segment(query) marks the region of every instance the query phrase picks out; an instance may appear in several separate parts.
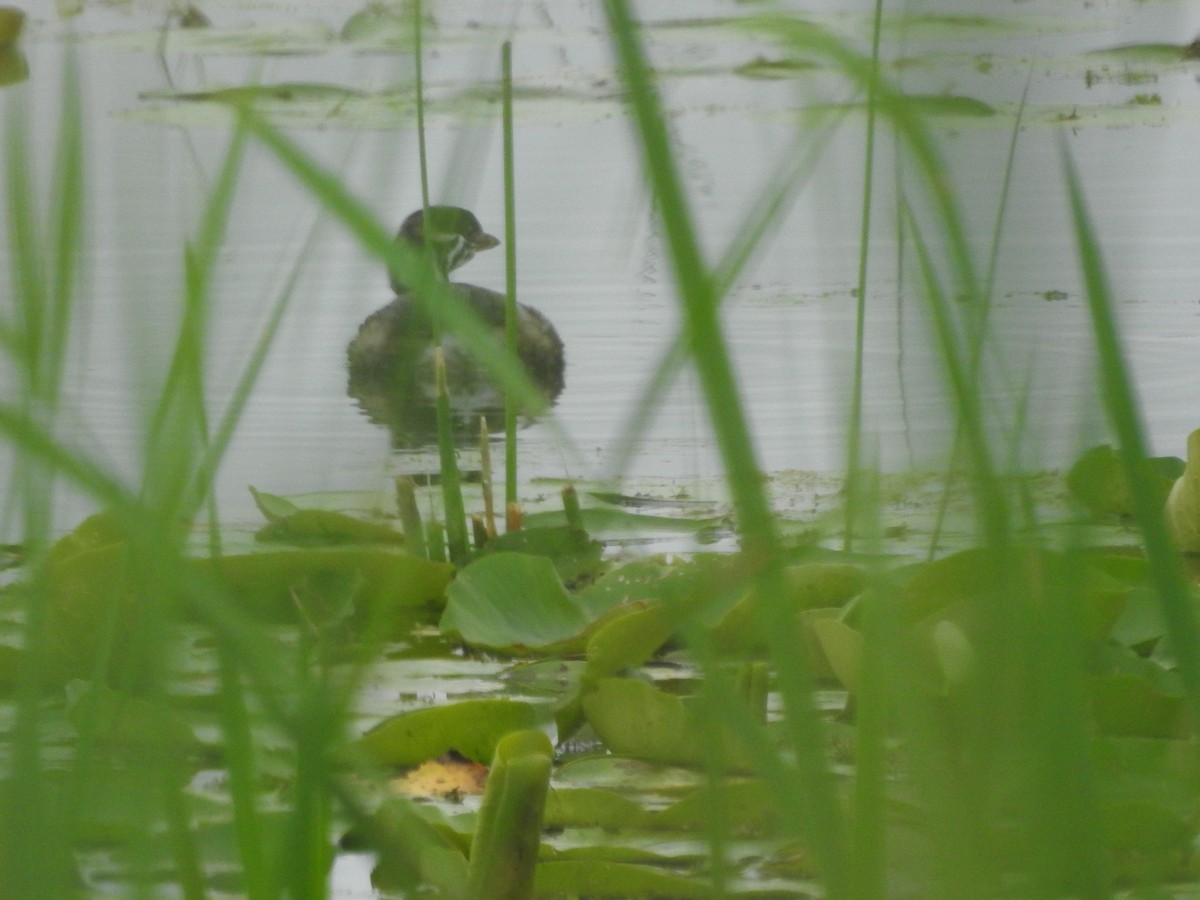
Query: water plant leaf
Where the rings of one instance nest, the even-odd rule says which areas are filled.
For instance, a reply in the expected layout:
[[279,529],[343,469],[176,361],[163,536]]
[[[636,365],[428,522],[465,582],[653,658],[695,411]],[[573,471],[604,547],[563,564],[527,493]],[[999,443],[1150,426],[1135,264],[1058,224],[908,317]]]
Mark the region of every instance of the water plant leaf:
[[1124,62],[1155,63],[1169,63],[1182,61],[1190,56],[1191,48],[1195,45],[1186,45],[1166,43],[1136,43],[1089,51],[1087,55],[1105,57]]
[[286,498],[258,490],[252,486],[248,487],[258,509],[269,522],[274,522],[300,511],[301,507]]
[[655,868],[629,863],[595,860],[572,859],[544,862],[537,867],[535,887],[537,896],[561,896],[706,898],[713,896],[711,887],[702,882],[666,873]]
[[587,662],[583,675],[584,679],[596,679],[617,674],[625,669],[640,665],[651,657],[668,641],[679,625],[680,610],[661,603],[645,603],[640,601],[619,607],[598,626],[588,641],[586,654]]
[[1109,635],[1112,640],[1121,645],[1143,652],[1150,652],[1166,633],[1166,625],[1163,618],[1157,595],[1149,588],[1139,588],[1132,591],[1124,608],[1114,624]]
[[528,517],[523,528],[497,536],[488,542],[484,549],[484,553],[509,552],[543,556],[551,560],[563,584],[570,585],[593,579],[603,568],[602,560],[603,546],[598,542],[591,539],[586,531],[564,525],[553,527],[529,527]]
[[614,791],[595,788],[552,788],[548,794],[544,821],[546,827],[564,828],[569,827],[585,828],[594,827],[609,829],[634,828],[642,826],[649,819],[650,813],[638,802]]
[[[1009,576],[1013,585],[1030,598],[1042,597],[1053,583],[1072,584],[1086,611],[1085,623],[1091,636],[1105,636],[1119,616],[1131,591],[1130,587],[1085,562],[1081,557],[1074,558],[1047,550],[1029,547],[1013,549],[1008,556]],[[986,600],[996,589],[986,548],[970,548],[913,568],[900,594],[900,603],[904,616],[910,621],[931,619],[951,606],[966,601]]]
[[637,759],[614,756],[605,754],[572,759],[564,763],[555,774],[555,785],[577,788],[589,787],[650,794],[683,796],[703,783],[703,775],[691,769],[665,766]]
[[[798,613],[811,609],[840,607],[862,591],[866,585],[866,577],[862,568],[848,563],[820,562],[788,567],[785,572],[786,587],[783,599],[789,609]],[[766,650],[767,638],[760,629],[759,592],[752,589],[714,625],[712,632],[713,639],[717,646],[729,651],[744,652],[762,652]]]
[[372,884],[379,890],[398,891],[425,886],[437,888],[446,896],[457,897],[463,895],[467,879],[467,859],[463,848],[459,846],[449,829],[435,825],[418,814],[411,803],[393,798],[384,801],[362,830],[369,845],[378,853],[379,861],[371,876]]
[[[689,710],[684,699],[664,692],[651,683],[631,678],[601,678],[589,685],[582,696],[582,708],[588,723],[614,754],[667,764],[696,765],[704,761],[712,751],[729,767],[741,770],[750,768],[745,756],[726,731],[702,727]],[[717,748],[710,746],[719,741]]]
[[356,573],[362,578],[358,599],[361,608],[382,610],[418,607],[440,599],[453,574],[452,566],[389,549],[355,546],[313,548],[303,551],[284,550],[224,556],[217,560],[196,560],[195,566],[217,576],[247,611],[268,618],[286,618],[294,608],[292,593],[297,584],[329,574]]
[[656,556],[639,559],[611,571],[577,594],[578,602],[597,615],[625,603],[638,600],[653,601],[703,613],[707,621],[716,621],[736,600],[746,582],[745,562],[729,555],[702,553],[684,559]]
[[11,48],[19,39],[25,20],[25,12],[15,7],[3,5],[0,9],[0,49],[6,50]]
[[255,533],[255,540],[266,543],[280,543],[298,546],[335,546],[345,544],[400,544],[404,542],[404,536],[389,526],[378,523],[368,522],[343,513],[316,509],[301,509],[273,519]]
[[124,541],[124,533],[116,517],[110,513],[102,512],[87,517],[73,530],[56,541],[47,554],[47,565],[59,564],[79,553],[89,550],[113,545]]
[[179,713],[162,700],[129,695],[103,685],[77,681],[67,685],[69,719],[80,734],[106,745],[147,752],[165,752],[188,754],[197,750],[200,745],[193,728]]
[[469,644],[500,650],[544,649],[571,640],[579,640],[591,618],[581,604],[566,592],[552,562],[544,557],[502,552],[483,556],[462,569],[447,591],[447,603],[439,625],[443,633],[458,635]]
[[914,111],[922,115],[935,116],[990,117],[997,114],[994,107],[976,98],[964,96],[944,94],[931,94],[929,95],[906,95],[905,99],[912,107]]
[[1173,692],[1167,693],[1145,676],[1129,673],[1114,673],[1092,678],[1090,683],[1093,712],[1099,731],[1106,735],[1166,738],[1180,737],[1192,731],[1192,725],[1186,718],[1186,709],[1182,687]]
[[[220,582],[246,612],[265,619],[295,621],[298,595],[334,599],[352,589],[355,613],[387,618],[402,610],[423,606],[441,598],[453,574],[453,567],[391,549],[355,546],[261,552],[187,561],[198,580]],[[45,569],[46,610],[49,619],[47,669],[53,679],[63,681],[90,673],[95,659],[97,622],[113,622],[115,658],[135,665],[125,644],[134,637],[142,611],[135,601],[127,550],[115,518],[101,513],[88,519],[48,551]]]
[[[631,512],[627,510],[601,506],[589,506],[581,509],[582,523],[590,534],[617,534],[694,533],[720,524],[725,520],[719,516],[670,516]],[[565,513],[557,509],[530,514],[526,518],[526,524],[541,526],[562,525],[566,520]]]
[[462,896],[468,900],[526,900],[533,897],[533,887],[547,793],[553,761],[553,748],[548,737],[541,731],[530,729],[506,735],[497,745],[471,845],[467,886]]
[[[1133,501],[1125,470],[1125,465],[1119,452],[1110,445],[1098,445],[1083,452],[1069,470],[1066,478],[1068,489],[1073,497],[1091,511],[1099,515],[1112,515],[1129,516],[1133,514]],[[1154,476],[1154,488],[1161,496],[1159,502],[1165,501],[1175,479],[1182,475],[1185,467],[1184,461],[1176,457],[1159,457],[1149,460]]]
[[400,767],[411,766],[439,757],[453,750],[465,758],[485,765],[491,762],[499,741],[509,733],[534,727],[547,718],[547,713],[533,704],[500,699],[496,700],[468,700],[444,706],[412,710],[384,720],[356,741],[353,746],[381,764]]
[[371,2],[367,6],[351,15],[343,25],[340,34],[341,40],[371,47],[385,47],[394,48],[410,46],[414,39],[414,22],[412,16],[398,9]]
[[0,48],[0,87],[21,83],[28,79],[29,73],[28,62],[24,53],[18,47]]
[[1186,864],[1194,830],[1190,816],[1181,816],[1159,805],[1141,800],[1130,800],[1126,802],[1105,804],[1103,808],[1105,829],[1116,877],[1129,882],[1155,883],[1168,879],[1195,878],[1194,868]]
[[811,620],[809,624],[826,660],[838,680],[853,694],[858,690],[863,648],[862,634],[837,618],[822,617]]
[[1200,553],[1200,429],[1189,434],[1187,443],[1188,457],[1184,472],[1175,480],[1167,497],[1165,507],[1167,522],[1179,548],[1185,553]]
[[798,75],[811,73],[818,68],[818,64],[811,60],[796,58],[781,58],[769,59],[759,55],[752,61],[739,65],[733,69],[734,73],[749,78],[771,80],[796,77]]

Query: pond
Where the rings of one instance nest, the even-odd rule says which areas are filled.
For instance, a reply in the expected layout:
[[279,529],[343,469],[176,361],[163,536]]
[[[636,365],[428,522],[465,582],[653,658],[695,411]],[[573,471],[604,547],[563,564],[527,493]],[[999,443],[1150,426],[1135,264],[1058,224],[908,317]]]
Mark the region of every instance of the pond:
[[[906,58],[901,77],[909,92],[973,97],[996,110],[993,116],[946,115],[938,124],[949,174],[959,191],[973,248],[983,260],[991,242],[1014,114],[1029,80],[997,268],[995,323],[1010,354],[996,363],[999,404],[1027,393],[1034,430],[1026,439],[1026,464],[1059,467],[1103,428],[1094,390],[1093,356],[1061,181],[1060,144],[1075,157],[1097,222],[1155,450],[1179,454],[1193,421],[1187,372],[1200,305],[1191,236],[1199,214],[1189,160],[1197,135],[1195,66],[1083,55],[1127,43],[1188,41],[1200,25],[1186,4],[1111,4],[1108,8],[981,4],[982,18],[939,18],[934,10],[889,21],[885,56]],[[487,229],[503,231],[499,105],[462,96],[497,79],[499,42],[514,32],[520,298],[548,313],[568,347],[567,387],[554,412],[565,442],[543,423],[523,432],[524,477],[607,476],[630,414],[678,322],[671,277],[620,101],[599,11],[590,4],[480,4],[439,7],[426,70],[431,95],[427,139],[433,197],[475,209]],[[174,100],[170,96],[254,83],[316,83],[378,94],[410,83],[412,55],[334,39],[354,4],[218,4],[206,12],[220,30],[160,33],[158,16],[125,5],[87,5],[80,16],[61,20],[48,2],[32,9],[26,42],[36,147],[48,158],[64,54],[74,46],[83,73],[90,211],[84,277],[88,288],[67,378],[70,428],[128,472],[135,470],[144,398],[162,376],[179,309],[183,242],[192,235],[229,133],[217,104]],[[281,493],[378,488],[401,462],[388,459],[388,440],[344,396],[344,348],[362,318],[389,298],[381,269],[338,226],[317,223],[316,204],[270,157],[252,148],[240,182],[215,284],[208,388],[211,406],[223,408],[271,303],[294,268],[301,265],[294,297],[220,477],[220,498],[232,515],[250,511],[246,484]],[[764,471],[840,469],[852,375],[864,116],[844,120],[795,203],[771,233],[726,302],[726,320]],[[734,28],[740,9],[717,3],[645,5],[652,43],[702,238],[714,259],[726,250],[773,169],[795,152],[798,108],[850,99],[845,86],[820,73],[755,71],[751,64],[780,56],[778,48]],[[889,470],[942,465],[951,438],[940,372],[929,351],[927,322],[911,294],[916,273],[897,271],[892,149],[881,140],[867,303],[865,396],[872,457]],[[395,223],[420,203],[416,141],[405,111],[381,101],[349,108],[317,99],[280,114],[302,145],[342,177],[384,222]],[[676,483],[719,471],[695,383],[684,374],[663,400],[626,473]],[[833,3],[818,19],[861,41],[870,10]],[[498,251],[478,257],[461,276],[500,289],[505,261]]]
[[[1200,62],[1182,55],[1200,31],[1200,10],[1182,2],[928,3],[885,15],[881,59],[908,94],[923,95],[978,267],[985,271],[1002,206],[992,297],[993,353],[985,359],[990,436],[1016,469],[1065,469],[1086,446],[1111,440],[1098,387],[1096,356],[1063,173],[1064,152],[1075,162],[1102,246],[1151,451],[1180,456],[1198,417],[1191,371],[1200,343],[1200,197],[1194,157],[1200,142]],[[186,28],[152,4],[43,0],[30,6],[23,44],[29,80],[0,91],[4,119],[24,102],[41,195],[48,195],[65,70],[77,61],[83,98],[87,214],[80,301],[73,318],[58,431],[133,483],[142,467],[145,429],[183,315],[184,247],[195,241],[233,129],[222,91],[279,84],[254,103],[391,228],[421,204],[420,169],[411,96],[414,56],[395,9],[344,2],[206,2],[207,28]],[[674,280],[613,60],[601,3],[494,1],[431,3],[423,60],[430,197],[474,210],[487,231],[503,235],[504,199],[498,85],[500,43],[513,40],[518,296],[552,319],[567,349],[566,387],[550,415],[520,431],[522,495],[555,501],[560,480],[702,502],[713,519],[726,511],[721,465],[697,377],[685,369],[658,400],[645,432],[629,447],[630,420],[681,323]],[[647,0],[638,5],[702,244],[713,262],[728,254],[777,172],[802,171],[804,181],[730,289],[721,311],[758,457],[788,515],[827,509],[845,465],[856,343],[866,114],[843,76],[789,59],[776,41],[745,26],[751,15],[781,10],[811,19],[864,50],[870,47],[871,4]],[[257,524],[249,488],[358,511],[392,506],[392,476],[437,470],[433,448],[400,449],[346,394],[346,346],[364,318],[391,298],[386,273],[266,149],[250,141],[218,257],[204,364],[206,403],[215,418],[230,404],[278,297],[291,290],[288,306],[216,481],[221,520]],[[877,134],[863,354],[864,458],[886,472],[936,472],[948,464],[956,426],[910,248],[896,235],[904,191],[916,191],[889,131]],[[561,672],[484,657],[444,658],[407,647],[373,670],[356,713],[362,728],[398,711],[502,694],[519,701],[561,691]],[[632,785],[663,810],[702,780],[691,771],[614,770],[586,763],[559,777],[559,786]],[[726,849],[752,880],[734,887],[799,895],[809,883],[747,862],[782,849],[750,840]],[[628,847],[686,861],[708,851],[692,824]],[[368,897],[371,857],[347,851],[334,864],[335,897]],[[505,278],[503,249],[479,254],[457,277],[501,291]],[[655,684],[693,681],[694,662],[677,652],[643,671]],[[93,500],[64,486],[54,516],[60,533],[94,510]],[[15,510],[0,518],[0,543],[21,540]],[[224,791],[219,770],[197,779],[199,794]],[[0,476],[15,477],[11,447],[0,443]],[[691,533],[652,549],[698,546]],[[16,381],[9,360],[0,356],[0,384]],[[591,836],[568,831],[559,848]],[[13,268],[5,221],[5,271]]]

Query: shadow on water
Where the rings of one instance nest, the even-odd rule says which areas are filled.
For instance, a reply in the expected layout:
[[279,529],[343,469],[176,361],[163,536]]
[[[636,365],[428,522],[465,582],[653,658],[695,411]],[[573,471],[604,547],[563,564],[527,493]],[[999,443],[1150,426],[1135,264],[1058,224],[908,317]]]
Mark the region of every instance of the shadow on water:
[[[437,429],[434,350],[442,346],[456,442],[469,443],[477,439],[480,418],[484,418],[493,432],[503,431],[505,395],[490,375],[452,336],[437,337],[434,325],[420,301],[393,273],[390,284],[397,297],[365,319],[347,349],[348,377],[347,392],[371,422],[389,428],[395,449],[410,449],[434,444]],[[481,251],[495,247],[500,241],[484,231],[474,215],[459,207],[433,206],[428,209],[429,228],[423,210],[412,213],[404,222],[396,238],[418,251],[427,251],[442,279]],[[540,311],[518,303],[516,322],[516,350],[523,369],[551,406],[563,390],[565,366],[563,344],[554,327]],[[505,295],[476,285],[454,282],[451,287],[502,343],[505,337]],[[534,420],[526,416],[524,425]]]

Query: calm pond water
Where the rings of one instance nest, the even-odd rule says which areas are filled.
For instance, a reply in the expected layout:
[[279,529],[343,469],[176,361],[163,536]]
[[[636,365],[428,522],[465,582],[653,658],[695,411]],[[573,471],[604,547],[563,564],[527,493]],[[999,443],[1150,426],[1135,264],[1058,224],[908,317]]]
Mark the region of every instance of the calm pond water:
[[[1075,157],[1101,234],[1155,451],[1178,454],[1196,421],[1192,370],[1200,311],[1200,207],[1193,152],[1200,141],[1200,63],[1135,63],[1077,54],[1134,42],[1188,43],[1200,28],[1200,9],[1176,3],[941,4],[943,11],[987,13],[952,27],[931,14],[891,23],[884,56],[910,60],[900,75],[910,91],[974,97],[999,111],[991,117],[945,116],[936,128],[980,261],[987,255],[1015,108],[1029,76],[1029,105],[1020,137],[997,277],[997,421],[1007,420],[1021,391],[1031,393],[1027,465],[1062,465],[1082,443],[1105,436],[1094,392],[1091,343],[1061,184],[1059,146]],[[197,230],[205,192],[213,183],[230,132],[217,105],[173,100],[168,95],[255,83],[304,82],[377,92],[409,83],[412,56],[335,39],[355,3],[215,3],[204,7],[219,32],[172,32],[158,54],[160,16],[145,4],[91,6],[69,21],[46,2],[32,4],[25,44],[31,80],[4,92],[3,103],[27,95],[40,174],[47,179],[65,49],[75,35],[85,97],[89,200],[85,292],[72,345],[64,430],[130,476],[136,472],[142,418],[163,371],[180,310],[182,246]],[[607,473],[630,411],[677,323],[671,279],[616,89],[597,3],[440,4],[426,65],[431,100],[428,139],[433,198],[470,206],[492,231],[503,232],[501,149],[496,105],[462,100],[462,92],[496,79],[499,43],[512,32],[519,101],[516,139],[521,297],[553,318],[568,348],[567,388],[555,411],[565,442],[544,422],[524,431],[524,476],[593,477]],[[252,147],[240,181],[215,289],[209,372],[213,411],[223,409],[275,297],[296,265],[301,280],[220,478],[220,497],[231,515],[248,509],[247,484],[280,493],[378,488],[412,462],[390,459],[387,434],[368,423],[344,394],[344,347],[362,318],[390,297],[383,275],[336,224],[318,224],[317,205],[265,151]],[[765,469],[835,471],[841,466],[852,356],[864,117],[852,113],[833,135],[812,179],[728,298],[726,322]],[[778,46],[717,23],[747,13],[746,6],[714,2],[640,4],[664,81],[680,162],[709,253],[722,254],[773,168],[792,152],[799,106],[852,96],[829,74],[767,79],[738,74],[736,67],[782,57]],[[897,282],[892,142],[885,134],[879,143],[879,185],[868,302],[866,413],[873,455],[888,469],[939,465],[950,439],[944,394],[914,285],[915,265]],[[383,221],[392,224],[420,203],[415,132],[387,103],[284,103],[280,118],[303,146],[342,177]],[[696,383],[686,374],[676,384],[634,456],[630,474],[672,484],[718,471]],[[785,4],[862,41],[868,24],[865,4]],[[460,275],[475,284],[503,286],[502,252],[477,257]]]

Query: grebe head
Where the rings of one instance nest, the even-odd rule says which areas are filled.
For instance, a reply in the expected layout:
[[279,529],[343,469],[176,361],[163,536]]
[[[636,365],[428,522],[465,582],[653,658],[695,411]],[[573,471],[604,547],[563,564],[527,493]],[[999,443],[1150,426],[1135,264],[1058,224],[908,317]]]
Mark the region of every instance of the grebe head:
[[[463,208],[452,206],[431,206],[426,210],[416,210],[404,220],[396,237],[396,241],[403,241],[416,251],[423,254],[427,240],[436,270],[444,277],[472,259],[477,252],[497,246],[500,242],[497,238],[485,232],[474,214]],[[390,279],[393,290],[398,294],[405,292],[407,287],[392,274]]]

